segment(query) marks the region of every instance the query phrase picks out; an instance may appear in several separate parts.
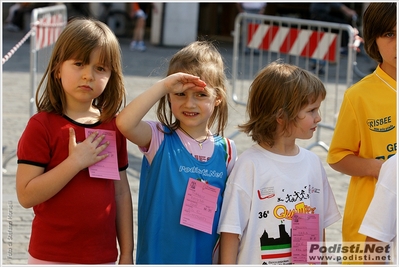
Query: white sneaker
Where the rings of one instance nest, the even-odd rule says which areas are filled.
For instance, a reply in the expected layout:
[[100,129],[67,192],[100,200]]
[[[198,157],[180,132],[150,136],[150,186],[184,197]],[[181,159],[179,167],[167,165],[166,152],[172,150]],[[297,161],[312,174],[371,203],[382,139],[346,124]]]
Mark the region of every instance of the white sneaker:
[[135,49],[137,45],[136,41],[133,41],[131,42],[129,47],[131,51],[135,50]]
[[140,41],[140,43],[139,41],[135,47],[135,49],[141,52],[144,52],[146,50],[146,46],[145,46],[143,41]]

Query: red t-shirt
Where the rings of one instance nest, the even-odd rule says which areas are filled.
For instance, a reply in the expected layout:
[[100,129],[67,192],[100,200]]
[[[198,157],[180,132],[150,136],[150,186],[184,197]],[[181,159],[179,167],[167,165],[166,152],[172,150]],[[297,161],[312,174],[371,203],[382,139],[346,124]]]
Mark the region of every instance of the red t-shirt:
[[[58,193],[50,199],[33,207],[35,215],[32,224],[32,230],[29,247],[29,253],[35,258],[48,261],[88,264],[109,263],[117,260],[116,230],[116,210],[114,181],[109,179],[91,178],[87,169],[81,171]],[[18,163],[29,164],[44,167],[47,172],[62,162],[68,156],[69,130],[70,126],[75,129],[77,143],[84,141],[85,137],[85,128],[112,130],[116,131],[116,142],[118,154],[118,161],[119,171],[126,170],[128,166],[128,160],[126,139],[118,130],[115,123],[115,119],[108,123],[82,124],[76,122],[67,117],[41,111],[30,119],[19,141],[17,151]]]

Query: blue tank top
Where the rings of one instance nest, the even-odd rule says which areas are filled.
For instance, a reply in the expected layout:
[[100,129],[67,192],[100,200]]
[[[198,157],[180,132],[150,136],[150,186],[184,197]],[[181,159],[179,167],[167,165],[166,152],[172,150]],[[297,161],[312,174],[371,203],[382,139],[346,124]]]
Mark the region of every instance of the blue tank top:
[[[226,148],[226,139],[219,136],[214,136],[215,147],[212,157],[206,162],[201,162],[194,158],[184,146],[176,132],[164,135],[164,139],[155,155],[151,165],[143,158],[140,178],[138,208],[138,230],[136,264],[212,264],[212,252],[218,237],[217,231],[223,194],[227,178],[226,156],[228,156]],[[212,230],[212,235],[180,224],[180,217],[189,178],[201,179],[216,187],[220,188]]]

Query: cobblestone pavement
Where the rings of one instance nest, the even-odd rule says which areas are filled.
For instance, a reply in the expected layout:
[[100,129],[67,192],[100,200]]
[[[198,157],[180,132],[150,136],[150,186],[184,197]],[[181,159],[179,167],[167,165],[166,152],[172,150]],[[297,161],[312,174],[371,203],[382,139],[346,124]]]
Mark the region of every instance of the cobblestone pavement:
[[[9,157],[10,159],[6,165],[6,172],[2,174],[2,264],[27,264],[27,250],[33,213],[32,209],[25,209],[20,206],[16,198],[15,185],[16,157],[13,157],[16,145],[25,125],[29,118],[29,104],[30,94],[29,83],[30,79],[29,70],[29,41],[21,46],[11,58],[3,65],[2,80],[2,113],[0,117],[2,122],[2,130],[3,164]],[[147,51],[143,53],[129,51],[129,39],[120,39],[123,56],[125,82],[128,93],[128,101],[132,100],[135,96],[147,88],[164,75],[167,65],[167,61],[180,47],[164,47],[148,45]],[[326,163],[326,151],[317,145],[311,150],[319,155],[325,167],[341,213],[343,211],[349,178],[332,170]],[[133,198],[135,231],[137,229],[137,211],[138,183],[141,155],[134,145],[128,144],[129,164],[128,175]],[[236,132],[235,126],[245,120],[245,107],[234,104],[231,100],[229,123],[225,136],[230,136]],[[24,33],[13,33],[7,32],[7,38],[3,37],[3,56],[22,39]],[[341,242],[341,220],[327,229],[327,241],[336,242]],[[251,139],[243,134],[239,134],[234,137],[239,153],[250,147],[252,143]],[[221,43],[220,50],[225,58],[226,65],[231,69],[232,55],[232,43]],[[333,131],[323,130],[321,134],[321,140],[330,140]],[[300,145],[307,147],[313,140],[301,141]],[[146,118],[155,119],[155,112],[150,112]]]

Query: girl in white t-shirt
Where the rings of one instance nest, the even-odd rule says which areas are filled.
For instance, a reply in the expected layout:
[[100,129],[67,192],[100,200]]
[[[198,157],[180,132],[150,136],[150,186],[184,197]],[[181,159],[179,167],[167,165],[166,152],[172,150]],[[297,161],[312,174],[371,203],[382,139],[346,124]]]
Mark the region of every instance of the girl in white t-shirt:
[[299,234],[292,226],[293,216],[303,223],[313,223],[313,227],[307,227],[308,232],[313,231],[313,242],[324,241],[324,229],[341,218],[323,166],[317,155],[296,145],[296,139],[311,139],[321,119],[319,109],[326,95],[326,91],[322,82],[314,75],[298,67],[274,61],[259,73],[251,85],[247,107],[249,118],[247,122],[239,126],[240,130],[248,134],[257,143],[239,156],[227,182],[218,230],[221,234],[220,247],[220,261],[224,264],[279,264],[306,263],[310,261],[293,254],[300,250],[306,249],[306,242],[304,247],[300,247],[292,240]]

